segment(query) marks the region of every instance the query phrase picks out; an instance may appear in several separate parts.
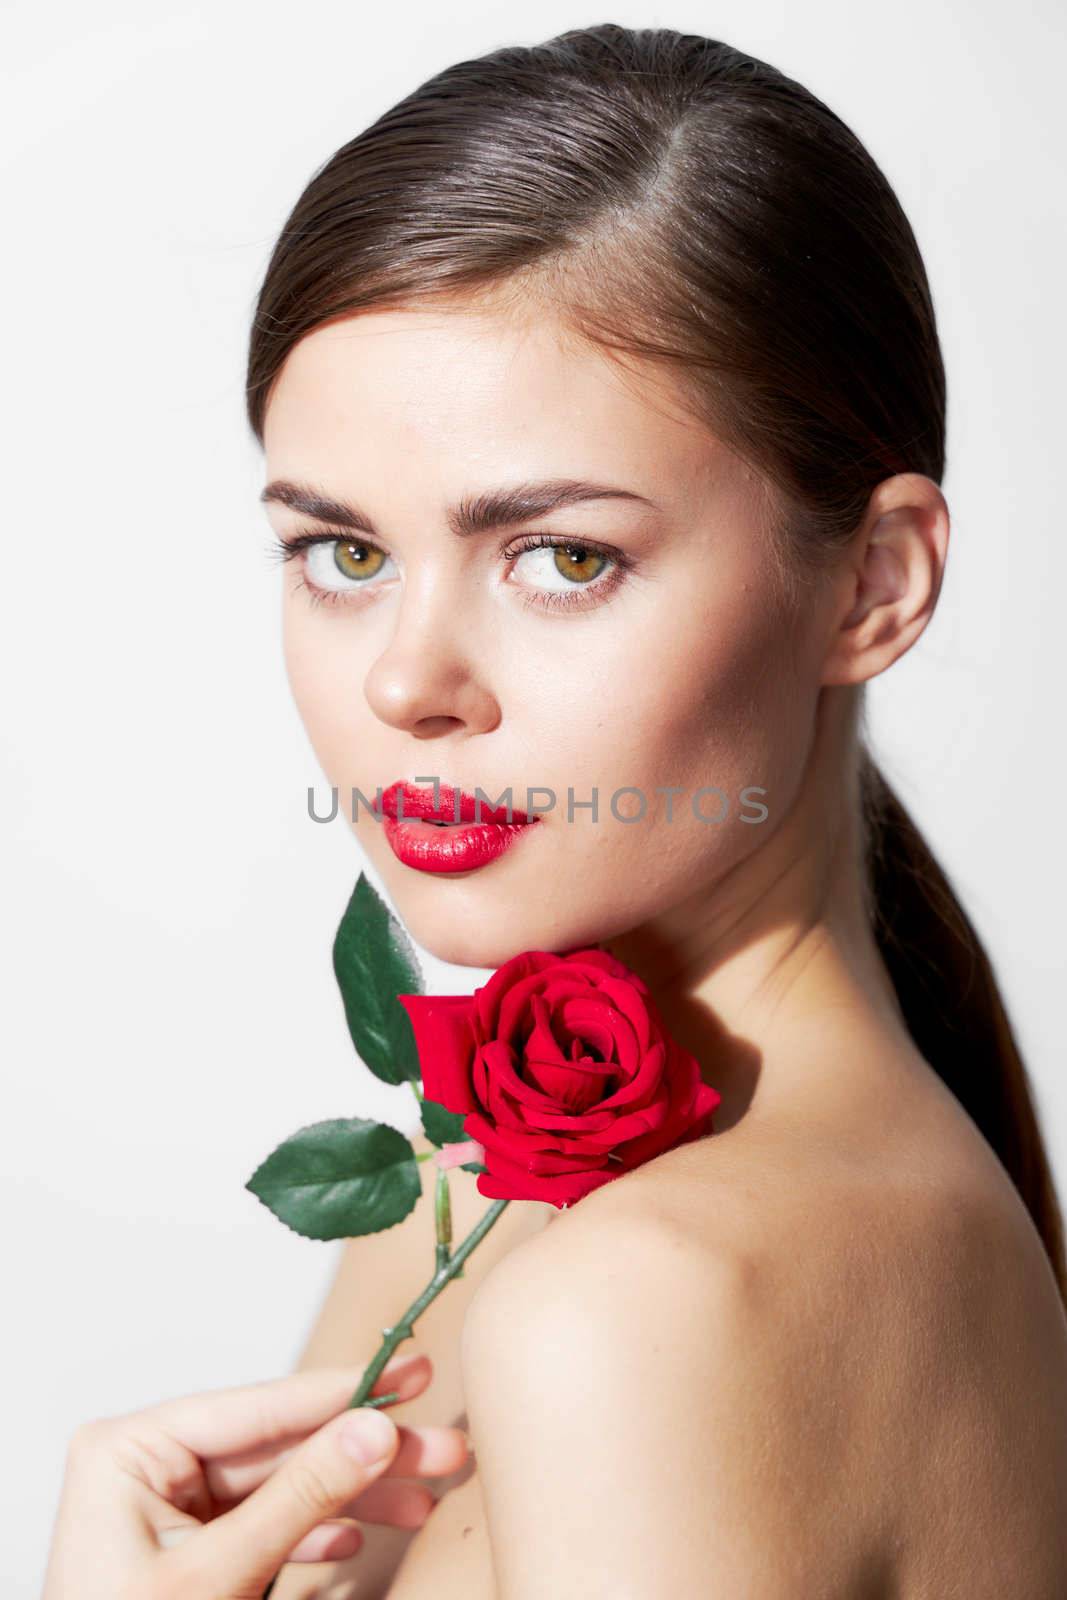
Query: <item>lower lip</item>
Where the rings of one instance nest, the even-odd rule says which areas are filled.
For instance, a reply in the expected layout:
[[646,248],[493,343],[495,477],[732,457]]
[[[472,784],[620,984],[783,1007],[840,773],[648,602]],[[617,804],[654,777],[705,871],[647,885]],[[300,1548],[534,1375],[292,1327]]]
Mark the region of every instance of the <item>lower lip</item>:
[[382,819],[386,838],[397,859],[407,866],[434,873],[456,873],[469,871],[488,864],[509,849],[520,835],[531,831],[538,823],[477,823],[440,826],[421,820],[398,820],[387,815]]

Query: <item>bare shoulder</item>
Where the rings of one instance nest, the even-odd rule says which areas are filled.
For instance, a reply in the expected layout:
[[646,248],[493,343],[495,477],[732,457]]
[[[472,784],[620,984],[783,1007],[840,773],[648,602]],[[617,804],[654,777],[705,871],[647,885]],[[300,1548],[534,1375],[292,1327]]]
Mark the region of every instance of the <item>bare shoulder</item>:
[[691,1320],[696,1309],[713,1309],[720,1327],[734,1327],[748,1355],[788,1369],[802,1352],[820,1352],[810,1371],[831,1373],[839,1399],[843,1370],[827,1358],[858,1361],[882,1351],[888,1366],[907,1338],[914,1353],[929,1336],[948,1359],[959,1360],[969,1347],[979,1360],[992,1308],[1001,1316],[1006,1344],[1049,1357],[1054,1371],[1064,1358],[1067,1320],[1044,1248],[1018,1193],[993,1153],[968,1121],[965,1129],[950,1115],[901,1140],[866,1147],[781,1129],[714,1136],[675,1150],[596,1192],[528,1242],[509,1265],[513,1287],[527,1271],[566,1284],[568,1300],[633,1295],[635,1274],[646,1287],[648,1304],[679,1308],[699,1343],[704,1330]]
[[967,1148],[933,1147],[906,1160],[844,1150],[781,1131],[737,1131],[678,1148],[591,1194],[528,1239],[487,1277],[471,1309],[472,1319],[494,1307],[504,1314],[525,1286],[559,1282],[570,1304],[575,1293],[630,1294],[638,1267],[645,1279],[669,1282],[677,1304],[681,1297],[729,1293],[738,1312],[752,1295],[762,1307],[768,1294],[780,1297],[779,1311],[802,1310],[799,1286],[848,1303],[859,1288],[877,1297],[914,1296],[927,1279],[931,1290],[958,1295],[969,1279],[988,1290],[991,1265],[1033,1280],[1039,1292],[1048,1269],[1036,1234],[1016,1193],[989,1151],[989,1164],[969,1159]]
[[[679,1593],[714,1564],[742,1592],[771,1597],[795,1593],[798,1573],[826,1593],[870,1593],[911,1562],[916,1593],[939,1561],[956,1577],[1003,1569],[1008,1588],[1035,1559],[1062,1559],[1055,1498],[1067,1492],[1067,1324],[1040,1241],[1018,1197],[972,1143],[946,1129],[880,1158],[785,1135],[716,1136],[678,1149],[594,1193],[512,1253],[483,1284],[464,1327],[462,1356],[492,1538],[523,1538],[521,1495],[539,1460],[553,1476],[565,1525],[568,1496],[580,1495],[587,1528],[597,1528],[596,1499],[623,1576],[654,1570],[680,1497],[700,1503],[700,1522],[672,1545]],[[560,1583],[573,1581],[578,1548],[572,1536]],[[515,1426],[515,1387],[529,1402],[529,1421]],[[621,1495],[628,1509],[624,1537],[617,1523]],[[645,1482],[634,1463],[657,1463]],[[565,1462],[581,1464],[571,1483]],[[525,1595],[519,1578],[505,1592]]]
[[[854,1460],[839,1399],[842,1382],[859,1381],[854,1360],[840,1373],[841,1319],[802,1286],[795,1257],[821,1223],[811,1203],[798,1205],[791,1249],[778,1229],[782,1218],[750,1174],[719,1172],[695,1185],[676,1160],[661,1159],[589,1196],[512,1254],[483,1284],[464,1325],[462,1352],[470,1424],[477,1452],[494,1566],[508,1600],[552,1592],[656,1596],[705,1593],[707,1572],[715,1570],[724,1592],[778,1600],[808,1591],[849,1595],[868,1561],[873,1530],[854,1514]],[[539,1550],[536,1579],[522,1570],[522,1551]]]

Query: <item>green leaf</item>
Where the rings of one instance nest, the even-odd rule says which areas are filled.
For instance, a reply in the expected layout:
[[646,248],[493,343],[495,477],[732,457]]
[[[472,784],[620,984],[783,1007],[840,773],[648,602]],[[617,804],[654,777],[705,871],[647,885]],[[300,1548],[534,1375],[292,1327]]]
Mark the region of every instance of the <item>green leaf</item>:
[[303,1128],[279,1145],[259,1166],[245,1186],[293,1231],[311,1239],[328,1240],[353,1237],[383,1231],[400,1222],[412,1211],[421,1195],[421,1182],[414,1151],[409,1139],[393,1127],[357,1117],[322,1121]]
[[348,1028],[357,1053],[374,1075],[388,1084],[421,1083],[421,1073],[412,1025],[397,997],[400,993],[424,993],[423,979],[411,940],[362,871],[338,927],[333,946],[333,968],[340,988]]
[[464,1119],[462,1114],[452,1112],[432,1100],[423,1097],[420,1107],[423,1129],[426,1136],[432,1143],[440,1147],[447,1143],[464,1142],[468,1136],[464,1130]]
[[460,1170],[478,1174],[484,1173],[488,1170],[485,1165],[479,1162],[470,1162],[460,1164]]

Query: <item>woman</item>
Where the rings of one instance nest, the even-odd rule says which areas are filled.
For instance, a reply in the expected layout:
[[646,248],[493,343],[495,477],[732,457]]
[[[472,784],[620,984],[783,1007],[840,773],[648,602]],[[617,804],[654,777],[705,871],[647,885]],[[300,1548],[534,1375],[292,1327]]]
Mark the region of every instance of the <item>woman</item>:
[[[943,493],[945,382],[929,288],[913,234],[883,175],[842,121],[797,83],[725,43],[606,24],[449,67],[387,112],[316,172],[280,234],[255,311],[248,368],[248,416],[267,457],[265,503],[285,563],[284,646],[294,697],[323,770],[342,795],[443,785],[511,800],[531,820],[472,855],[464,837],[426,820],[392,828],[354,802],[351,825],[417,942],[448,962],[491,968],[520,951],[602,945],[646,980],[670,1029],[721,1095],[714,1136],[681,1146],[547,1220],[551,1207],[517,1206],[469,1282],[451,1286],[422,1320],[445,1414],[468,1418],[479,1460],[417,1534],[332,1573],[285,1567],[272,1593],[527,1600],[546,1595],[833,1597],[1003,1596],[1042,1600],[1067,1592],[1067,1287],[1060,1213],[1024,1068],[981,942],[863,741],[863,686],[911,648],[935,611],[950,520]],[[353,1240],[303,1364],[348,1361],[371,1350],[383,1241]],[[383,1235],[398,1273],[403,1229]]]
[[[417,89],[324,163],[297,201],[274,250],[256,308],[248,364],[249,421],[266,450],[267,510],[286,562],[284,630],[291,689],[320,763],[403,921],[421,945],[446,961],[491,969],[519,951],[602,944],[648,982],[670,1027],[723,1097],[714,1132],[597,1191],[497,1259],[464,1305],[454,1403],[465,1405],[479,1465],[412,1540],[390,1600],[449,1595],[897,1596],[1067,1594],[1067,1330],[1061,1221],[1023,1066],[980,941],[862,741],[862,687],[917,642],[938,601],[950,526],[943,493],[945,382],[927,279],[912,232],[882,173],[836,115],[774,68],[706,38],[605,25],[454,65]],[[398,782],[425,794],[435,779],[471,794],[553,805],[480,866],[427,821],[390,829],[357,800]],[[291,1569],[274,1592],[287,1600],[313,1581]],[[444,1342],[428,1344],[444,1381]]]

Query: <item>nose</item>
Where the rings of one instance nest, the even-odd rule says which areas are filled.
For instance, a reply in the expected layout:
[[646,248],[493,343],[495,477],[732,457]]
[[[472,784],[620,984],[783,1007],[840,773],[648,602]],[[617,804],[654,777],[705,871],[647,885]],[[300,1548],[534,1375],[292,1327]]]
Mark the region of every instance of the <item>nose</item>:
[[444,584],[431,580],[420,589],[408,584],[402,591],[394,634],[367,674],[364,687],[367,702],[380,721],[421,739],[457,732],[478,733],[490,731],[500,720],[500,706],[485,677],[485,656],[459,596]]

